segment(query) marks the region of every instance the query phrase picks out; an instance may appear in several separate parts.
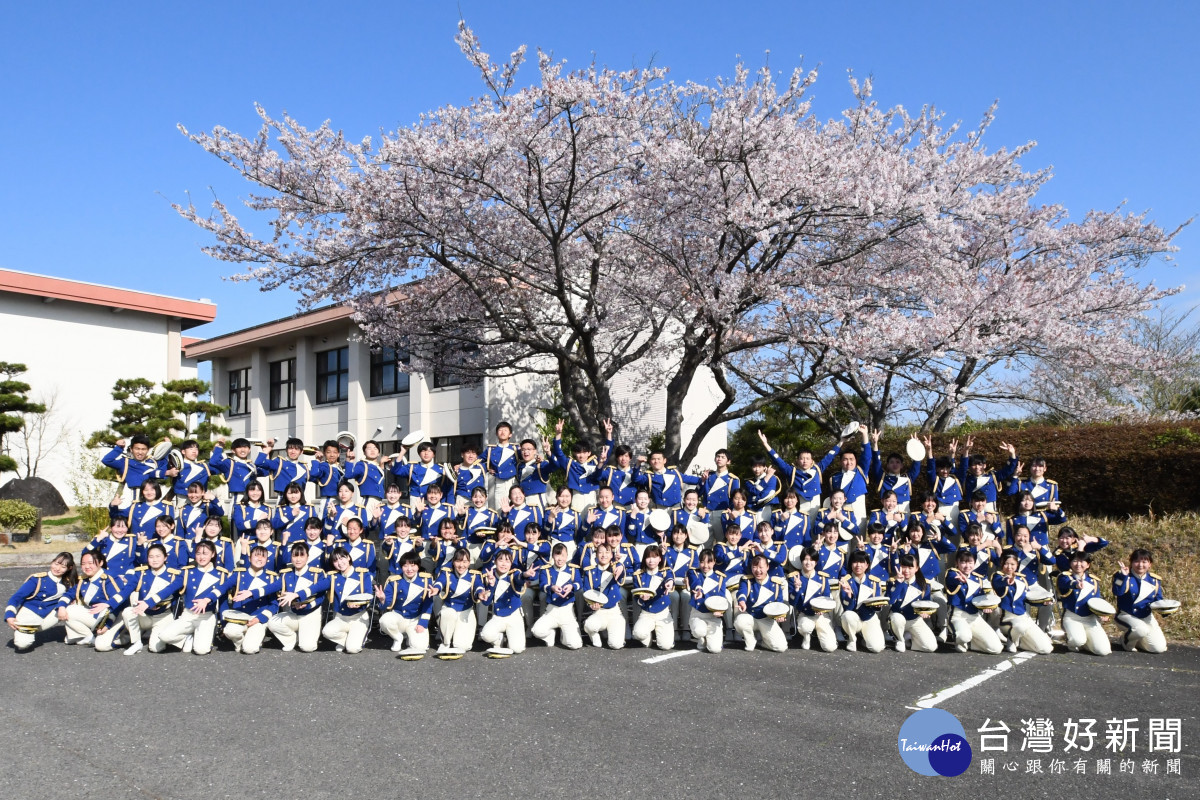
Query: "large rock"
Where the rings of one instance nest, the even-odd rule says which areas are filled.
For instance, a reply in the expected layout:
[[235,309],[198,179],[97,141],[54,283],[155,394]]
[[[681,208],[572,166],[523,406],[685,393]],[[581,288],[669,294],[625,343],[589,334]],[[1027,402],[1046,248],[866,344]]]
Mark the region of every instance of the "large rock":
[[66,514],[69,509],[58,490],[47,480],[37,477],[12,480],[0,488],[0,500],[13,499],[22,500],[40,509],[42,516],[55,516]]

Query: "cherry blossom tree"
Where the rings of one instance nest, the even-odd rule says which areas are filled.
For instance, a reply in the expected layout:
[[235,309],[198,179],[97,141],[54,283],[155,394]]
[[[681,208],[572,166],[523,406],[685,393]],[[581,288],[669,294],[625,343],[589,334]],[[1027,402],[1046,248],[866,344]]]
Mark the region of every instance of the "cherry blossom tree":
[[[314,130],[258,109],[264,124],[255,138],[222,129],[187,135],[257,186],[247,205],[269,219],[270,235],[254,235],[220,199],[205,213],[188,203],[175,208],[216,237],[210,255],[250,266],[242,277],[298,291],[306,306],[349,301],[368,341],[412,352],[411,369],[449,371],[468,379],[526,373],[556,378],[570,423],[593,438],[614,410],[609,385],[623,373],[667,397],[666,450],[686,464],[707,432],[777,402],[801,399],[814,415],[839,392],[865,402],[876,425],[903,407],[921,408],[935,426],[964,403],[1011,393],[996,368],[1094,358],[1124,364],[1138,348],[1109,346],[1127,321],[1162,295],[1125,274],[1170,246],[1170,235],[1134,216],[1100,213],[1070,225],[1061,209],[1035,207],[1032,197],[1048,176],[1019,167],[1026,147],[987,153],[981,142],[989,120],[965,136],[930,110],[878,109],[868,83],[850,82],[855,102],[838,120],[818,121],[806,95],[817,73],[797,68],[780,84],[767,68],[752,73],[739,64],[733,77],[710,85],[672,83],[662,69],[615,71],[593,65],[570,73],[539,50],[537,85],[516,88],[524,46],[496,65],[464,25],[457,42],[480,73],[487,93],[461,106],[445,106],[378,140],[349,141],[327,123]],[[684,442],[683,400],[699,380],[711,377],[719,391],[717,404]]]

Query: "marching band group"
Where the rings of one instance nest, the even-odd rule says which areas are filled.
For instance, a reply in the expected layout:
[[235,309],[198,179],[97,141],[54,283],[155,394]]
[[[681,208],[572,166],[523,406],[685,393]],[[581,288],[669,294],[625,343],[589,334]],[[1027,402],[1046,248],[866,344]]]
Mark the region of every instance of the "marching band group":
[[[285,650],[314,651],[324,637],[340,651],[359,652],[373,626],[390,638],[401,659],[460,658],[481,639],[490,658],[523,652],[528,634],[552,646],[623,648],[629,638],[667,650],[682,638],[713,654],[730,642],[784,652],[793,636],[802,648],[859,650],[936,651],[941,643],[959,651],[1050,653],[1058,637],[1068,650],[1107,655],[1112,647],[1101,621],[1114,615],[1126,650],[1163,653],[1167,644],[1155,615],[1175,612],[1146,549],[1135,549],[1111,581],[1112,606],[1089,569],[1091,554],[1109,543],[1072,530],[1043,459],[1033,459],[1026,479],[1014,446],[1001,444],[1008,457],[999,469],[951,441],[948,455],[934,458],[930,438],[910,440],[907,455],[879,453],[878,434],[852,424],[819,462],[805,449],[790,464],[759,433],[766,455],[755,457],[746,480],[729,473],[727,451],[716,451],[715,468],[694,476],[667,465],[661,451],[642,456],[612,442],[612,425],[605,421],[608,438],[597,455],[582,441],[566,456],[561,440],[513,442],[510,424],[496,426],[497,442],[480,451],[465,445],[458,466],[436,464],[431,443],[407,436],[396,457],[382,456],[377,442],[366,442],[358,459],[352,439],[327,442],[317,450],[292,437],[279,457],[270,457],[274,444],[235,439],[228,454],[221,438],[206,463],[193,440],[170,453],[139,435],[118,443],[102,462],[116,470],[123,488],[110,507],[110,524],[75,557],[64,552],[17,588],[4,611],[17,650],[32,648],[38,632],[64,624],[66,643],[110,650],[209,653],[218,630],[241,653],[257,653],[269,632]],[[229,492],[223,503],[208,487],[217,476]],[[1015,496],[1014,514],[1003,519],[998,504]],[[923,498],[913,494],[923,472],[931,489]],[[565,472],[565,486],[555,494],[550,478]],[[842,445],[860,433],[860,451]],[[263,479],[279,498],[268,503]]]

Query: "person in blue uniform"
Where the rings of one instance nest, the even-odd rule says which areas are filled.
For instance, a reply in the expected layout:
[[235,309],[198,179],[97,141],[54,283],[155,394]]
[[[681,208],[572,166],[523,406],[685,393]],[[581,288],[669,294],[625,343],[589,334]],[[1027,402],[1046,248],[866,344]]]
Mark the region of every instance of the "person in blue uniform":
[[476,602],[484,587],[481,572],[470,569],[472,558],[468,550],[460,548],[455,551],[451,565],[441,570],[434,583],[435,589],[442,602],[441,609],[438,615],[438,627],[443,647],[462,653],[471,650],[477,631]]
[[614,504],[620,508],[625,508],[633,503],[637,487],[633,481],[634,470],[632,449],[627,445],[621,444],[611,450],[610,457],[612,463],[608,463],[601,467],[598,472],[597,482],[601,488],[607,488],[612,492]]
[[572,509],[573,494],[569,488],[563,487],[556,493],[556,505],[546,510],[544,519],[547,531],[547,537],[551,544],[562,543],[567,547],[569,557],[573,554],[579,542],[579,538],[582,534],[583,522],[582,512]]
[[205,655],[211,651],[217,621],[216,614],[221,598],[229,589],[233,582],[231,570],[220,567],[216,561],[217,550],[211,541],[205,539],[196,545],[194,553],[195,564],[183,568],[181,576],[181,610],[175,618],[163,624],[158,636],[158,647],[151,646],[151,652],[163,652],[169,645],[197,655]]
[[575,596],[582,584],[578,570],[568,563],[568,553],[565,544],[558,543],[553,545],[551,552],[551,563],[541,566],[537,571],[536,580],[541,587],[546,600],[545,611],[532,626],[530,633],[533,637],[540,639],[550,647],[554,646],[557,635],[565,649],[574,650],[583,647],[579,624],[574,612]]
[[833,448],[823,456],[819,463],[814,461],[813,454],[808,448],[801,448],[796,455],[796,464],[790,464],[771,447],[766,436],[759,430],[757,435],[776,466],[781,491],[794,490],[800,499],[798,510],[812,518],[821,507],[821,500],[824,470],[828,469],[840,451],[840,446]]
[[775,476],[773,470],[769,470],[766,458],[756,455],[751,458],[751,477],[743,483],[742,488],[748,493],[748,508],[760,521],[769,520],[778,503],[778,496],[780,492],[780,482]]
[[[703,506],[713,515],[718,516],[729,507],[729,494],[741,486],[740,478],[729,471],[728,466],[730,461],[728,452],[724,447],[716,451],[714,455],[715,470],[705,471],[702,475]],[[719,532],[714,532],[714,538]]]
[[632,592],[641,611],[633,626],[632,636],[644,646],[649,648],[652,636],[660,650],[671,650],[675,645],[675,627],[670,615],[670,596],[674,583],[672,574],[664,569],[661,549],[653,544],[646,547],[642,555],[641,568],[634,573]]
[[1065,525],[1057,531],[1058,546],[1053,552],[1053,573],[1069,571],[1070,556],[1078,549],[1093,554],[1110,545],[1109,541],[1101,537],[1090,536],[1086,534],[1081,535],[1071,526]]
[[53,558],[48,571],[34,574],[24,581],[10,597],[5,607],[5,621],[14,632],[13,643],[16,650],[24,651],[34,647],[37,632],[51,629],[62,622],[59,616],[60,600],[68,595],[78,582],[74,558],[71,553],[63,552]]
[[286,547],[304,538],[305,525],[310,517],[322,518],[314,508],[305,502],[303,487],[297,483],[287,485],[283,493],[283,501],[277,505],[270,518],[270,526],[281,543]]
[[[165,626],[173,620],[172,608],[175,597],[183,587],[181,570],[168,566],[168,549],[157,542],[146,549],[146,564],[135,569],[123,589],[126,604],[121,611],[121,618],[130,641],[124,655],[136,654],[143,649],[142,632],[149,631],[149,647],[152,652],[161,652],[162,646],[159,637]],[[112,649],[112,640],[97,640],[96,650]]]
[[206,542],[213,548],[214,556],[213,563],[218,566],[230,571],[236,568],[238,560],[239,552],[233,541],[221,535],[223,529],[221,517],[214,516],[206,519],[200,529],[199,535],[192,547],[193,564],[196,560],[195,550],[202,543]]
[[811,646],[811,635],[816,632],[821,650],[832,653],[837,647],[837,640],[829,612],[823,612],[813,607],[812,601],[818,598],[833,599],[831,593],[832,587],[840,585],[840,578],[831,581],[829,576],[818,572],[819,554],[809,546],[802,551],[800,569],[791,575],[791,586],[792,604],[795,609],[796,632],[800,639],[801,649],[808,650]]
[[901,511],[897,501],[897,496],[893,491],[885,490],[881,497],[882,508],[873,510],[869,514],[867,520],[859,527],[865,531],[872,525],[879,525],[884,533],[883,542],[890,544],[901,538],[910,517],[908,511]]
[[[278,594],[282,585],[277,572],[268,568],[269,553],[265,547],[255,545],[250,549],[247,566],[236,569],[229,590],[221,606],[221,613],[225,622],[222,631],[225,637],[233,643],[236,652],[247,654],[259,653],[267,630],[267,624],[278,611]],[[230,611],[249,615],[249,619],[242,623],[225,616]]]
[[[371,598],[375,589],[372,573],[364,569],[354,567],[348,551],[339,546],[333,549],[330,557],[332,569],[328,600],[332,615],[320,631],[323,637],[333,642],[337,651],[353,654],[360,653],[369,630]],[[416,558],[411,553],[402,558],[402,568],[405,559]],[[363,595],[367,599],[358,599]]]
[[748,510],[748,495],[744,489],[739,488],[730,494],[730,508],[726,510],[722,516],[722,538],[726,533],[731,523],[739,529],[741,539],[748,542],[754,537],[754,532],[758,519]]
[[562,432],[564,421],[559,419],[555,428],[556,433],[552,446],[550,461],[554,468],[566,473],[566,488],[571,492],[572,498],[571,509],[581,513],[596,503],[596,491],[598,487],[600,465],[592,452],[591,443],[584,439],[577,440],[572,447],[572,456],[568,459],[562,447]]
[[176,500],[176,505],[180,504],[180,499],[188,495],[189,487],[196,483],[200,484],[202,494],[206,491],[212,474],[211,470],[208,464],[199,460],[199,446],[197,440],[190,439],[180,443],[179,450],[182,460],[182,465],[179,469],[172,486],[172,492]]
[[83,549],[83,553],[95,553],[103,557],[106,565],[106,572],[119,581],[123,581],[126,574],[131,572],[136,566],[137,551],[135,538],[129,534],[128,522],[123,516],[111,519],[108,528],[99,532]]
[[421,574],[421,561],[415,552],[410,551],[400,558],[400,574],[391,576],[383,586],[376,587],[375,594],[381,613],[379,620],[379,630],[392,639],[391,650],[410,657],[423,656],[429,648],[429,630],[433,609],[433,596],[438,592],[434,582],[428,575]]
[[992,609],[978,610],[974,604],[975,599],[982,596],[990,586],[985,578],[975,572],[975,554],[967,549],[959,549],[955,556],[955,566],[946,572],[945,589],[950,607],[949,621],[955,634],[955,647],[958,652],[965,652],[970,649],[989,655],[999,654],[1003,648],[998,634],[985,618],[993,613]]
[[363,522],[359,517],[352,517],[344,523],[345,537],[337,541],[336,545],[346,549],[350,556],[354,567],[364,569],[374,573],[377,569],[375,544],[364,537],[365,529]]
[[1030,584],[1020,569],[1021,555],[1013,550],[1002,552],[999,568],[991,577],[992,590],[1000,599],[1000,608],[1003,614],[1001,625],[1008,629],[1008,652],[1015,652],[1020,649],[1046,655],[1053,651],[1052,640],[1031,618],[1026,597]]
[[407,482],[409,493],[409,504],[415,507],[426,499],[428,488],[437,485],[441,491],[450,482],[445,467],[435,462],[435,452],[431,442],[426,441],[420,443],[417,448],[418,460],[415,464],[407,460],[407,448],[402,446],[397,457],[393,458],[391,464],[391,472],[397,481]]
[[338,489],[340,485],[348,476],[347,471],[350,467],[348,454],[347,468],[341,465],[341,447],[336,440],[327,440],[322,446],[322,459],[312,461],[309,465],[309,480],[315,485],[317,501],[314,512],[324,516],[328,507],[337,503]]
[[367,510],[355,500],[355,486],[350,480],[343,480],[338,487],[337,502],[327,505],[324,517],[325,523],[325,537],[327,542],[331,536],[336,543],[347,539],[346,529],[351,520],[359,521],[360,536],[365,532],[369,524],[369,518]]
[[233,440],[231,447],[233,453],[230,457],[224,453],[225,436],[218,436],[208,462],[211,473],[220,476],[225,482],[231,506],[236,506],[241,503],[245,494],[252,485],[262,488],[258,481],[258,470],[250,455],[252,445],[249,440],[240,437]]
[[690,615],[689,628],[698,650],[714,653],[718,653],[722,650],[724,641],[723,624],[723,613],[710,611],[705,602],[711,597],[726,597],[728,591],[724,575],[716,570],[716,558],[712,549],[704,549],[697,555],[696,568],[688,573]]
[[[617,526],[623,531],[627,525],[626,511],[616,506],[613,489],[609,486],[602,486],[597,493],[597,506],[587,511],[585,517],[587,527],[591,529],[599,528],[606,529],[611,526]],[[636,495],[635,490],[630,496],[631,503]]]
[[110,452],[101,458],[102,464],[113,469],[117,474],[117,481],[121,487],[116,504],[122,509],[132,504],[141,494],[140,489],[148,481],[172,478],[179,473],[170,467],[166,458],[156,461],[150,457],[151,447],[149,438],[138,433],[130,438],[129,451],[125,452],[125,439],[118,439]]
[[1117,606],[1116,622],[1124,631],[1121,642],[1124,650],[1132,652],[1161,653],[1168,649],[1165,637],[1150,607],[1152,603],[1165,599],[1162,578],[1150,571],[1153,563],[1152,553],[1146,548],[1137,548],[1131,552],[1128,566],[1118,561],[1119,570],[1112,577],[1112,590]]
[[862,438],[862,458],[861,465],[855,452],[839,447],[841,469],[828,475],[830,493],[839,490],[845,495],[845,505],[852,510],[859,520],[865,520],[867,516],[866,501],[868,485],[865,469],[868,468],[873,458],[873,451],[866,426],[862,426],[859,431]]
[[690,610],[688,603],[690,596],[688,585],[688,574],[695,569],[698,551],[689,544],[687,527],[677,524],[670,529],[670,544],[663,552],[664,566],[674,577],[674,588],[671,594],[670,613],[676,627],[677,638],[690,637],[690,628],[688,619]]
[[509,498],[509,492],[517,473],[517,447],[511,442],[512,426],[506,421],[502,421],[495,426],[497,443],[487,446],[484,450],[482,460],[489,479],[488,496],[490,508],[498,508]]
[[857,650],[857,637],[861,635],[865,649],[872,653],[881,652],[885,647],[885,637],[880,623],[878,607],[870,604],[870,600],[886,595],[886,580],[870,572],[870,555],[861,550],[851,554],[849,560],[850,573],[841,579],[839,586],[843,611],[840,618],[840,624],[846,636],[846,651],[853,652]]
[[501,647],[503,641],[514,654],[523,653],[526,643],[526,633],[521,601],[525,579],[520,571],[513,569],[513,555],[510,550],[502,549],[495,553],[492,566],[483,573],[484,587],[478,598],[489,605],[490,617],[480,632],[479,637],[493,648]]
[[505,519],[511,526],[518,541],[524,541],[526,526],[535,525],[541,528],[544,524],[544,511],[542,505],[534,505],[527,503],[527,497],[522,487],[515,484],[510,490],[510,502],[505,514]]
[[192,562],[192,541],[176,535],[175,519],[165,515],[155,518],[155,538],[144,542],[139,536],[137,560],[140,566],[148,564],[147,555],[149,546],[156,545],[163,547],[167,555],[167,566],[178,571]]
[[355,460],[354,451],[348,451],[346,456],[345,479],[352,481],[357,487],[360,505],[364,506],[368,515],[372,514],[377,507],[383,503],[385,486],[389,472],[387,465],[389,457],[382,457],[378,442],[370,440],[362,444],[363,460]]
[[272,458],[267,454],[274,448],[275,440],[270,438],[266,443],[266,452],[261,452],[256,456],[255,463],[260,476],[269,477],[275,492],[282,494],[289,484],[294,483],[303,489],[310,477],[308,461],[301,460],[304,447],[302,439],[291,437],[285,442],[285,457]]
[[400,487],[392,482],[385,490],[383,503],[370,514],[372,535],[377,542],[381,543],[396,535],[396,525],[402,518],[407,525],[411,524],[414,515],[413,508],[401,502],[403,495]]
[[73,590],[68,590],[59,601],[58,616],[66,628],[65,643],[69,645],[78,644],[87,646],[94,644],[96,633],[103,633],[111,616],[122,602],[122,582],[106,571],[104,557],[98,552],[86,551],[80,557],[79,566],[82,577]]
[[[163,499],[161,487],[156,481],[148,480],[140,486],[140,500],[130,505],[126,513],[129,531],[140,543],[144,538],[146,546],[154,538],[156,520],[165,515],[169,518],[171,513]],[[114,518],[121,513],[115,505],[110,505],[110,518]]]
[[957,523],[957,528],[960,538],[965,538],[967,527],[973,523],[979,524],[985,534],[984,540],[989,541],[993,538],[999,542],[1003,535],[1003,527],[1000,516],[988,507],[987,495],[982,491],[976,491],[970,495],[970,509],[960,512]]
[[279,557],[280,545],[273,539],[274,530],[270,521],[262,520],[256,526],[254,539],[241,541],[240,552],[237,567],[242,568],[248,567],[253,548],[262,548],[267,554],[266,568],[275,571],[279,566],[282,559]]
[[1060,507],[1057,500],[1050,501],[1044,510],[1036,510],[1035,505],[1035,497],[1029,492],[1023,492],[1018,495],[1016,514],[1008,519],[1005,524],[1005,543],[1010,546],[1013,540],[1012,536],[1015,528],[1022,525],[1028,527],[1033,538],[1039,545],[1045,546],[1049,545],[1049,525],[1063,525],[1067,520],[1067,515]]
[[772,528],[774,541],[783,546],[786,552],[797,546],[809,546],[812,542],[809,516],[799,511],[799,497],[795,491],[790,489],[782,496],[780,509],[773,512],[769,521]]
[[256,481],[251,481],[240,494],[240,500],[233,505],[230,516],[231,524],[231,536],[236,543],[240,543],[242,539],[252,539],[254,535],[254,528],[258,521],[271,519],[273,510],[265,503],[265,493],[261,485]]
[[581,582],[583,591],[595,590],[606,595],[603,603],[588,603],[591,613],[584,622],[584,630],[594,647],[603,647],[602,634],[606,637],[608,648],[621,649],[625,646],[627,623],[621,607],[622,599],[621,585],[625,576],[625,564],[620,560],[614,560],[614,551],[603,539],[603,529],[596,529],[601,531],[601,541],[594,545],[594,564],[581,570]]
[[281,643],[283,651],[288,652],[298,649],[302,652],[314,652],[318,647],[321,630],[322,613],[331,584],[331,579],[328,573],[321,569],[319,557],[314,560],[312,551],[306,542],[297,542],[290,547],[290,566],[280,573],[279,611],[267,621],[268,630]]
[[644,471],[640,465],[644,458],[639,456],[639,467],[635,470],[632,481],[636,486],[646,489],[649,493],[652,507],[673,510],[681,506],[684,485],[697,486],[701,483],[699,476],[682,474],[676,467],[667,465],[665,455],[662,451],[655,450],[650,453],[647,460],[649,469]]
[[453,494],[452,503],[460,512],[470,503],[473,492],[478,489],[483,491],[486,499],[488,473],[483,462],[479,457],[477,447],[472,443],[463,443],[460,449],[461,462],[448,470],[448,477],[453,486]]
[[[1036,510],[1047,510],[1051,504],[1061,505],[1058,483],[1045,477],[1047,467],[1046,460],[1040,456],[1034,458],[1030,463],[1031,478],[1027,480],[1020,478],[1020,464],[1016,469],[1013,479],[1008,482],[1008,494],[1019,494],[1028,491],[1034,500],[1034,506]],[[1015,447],[1011,456],[1015,458]]]
[[846,502],[845,494],[839,489],[831,492],[828,507],[820,510],[812,521],[814,531],[823,531],[828,524],[833,523],[838,529],[843,530],[851,537],[857,537],[860,533],[860,527],[863,517],[859,516]]
[[1010,480],[1016,473],[1018,466],[1015,447],[1004,442],[999,443],[1000,448],[1008,453],[1009,457],[1006,464],[998,470],[990,470],[987,455],[971,456],[971,450],[974,444],[973,436],[968,434],[958,476],[965,495],[972,496],[977,492],[983,493],[985,500],[985,511],[995,512],[998,496],[1006,491]]
[[736,616],[734,622],[735,630],[741,635],[747,652],[754,650],[760,639],[763,648],[777,652],[784,652],[787,648],[787,639],[778,620],[766,614],[764,607],[771,602],[789,603],[788,582],[783,578],[770,577],[767,561],[763,556],[753,556],[750,560],[750,575],[741,581],[737,588]]
[[[895,641],[896,652],[903,652],[910,647],[917,652],[933,652],[937,650],[938,641],[926,621],[923,614],[913,607],[913,602],[930,599],[930,590],[918,567],[916,556],[911,553],[904,553],[896,560],[896,576],[888,583],[887,592],[890,602],[890,625]],[[905,642],[907,638],[911,638],[911,645]]]
[[913,496],[912,486],[921,474],[921,462],[911,462],[907,470],[904,467],[904,460],[900,453],[892,452],[882,459],[879,447],[881,430],[875,429],[870,432],[872,457],[870,463],[866,465],[869,482],[873,483],[877,494],[882,498],[883,492],[892,491],[896,496],[898,510],[906,515],[910,509]]
[[1056,582],[1057,595],[1062,608],[1062,625],[1068,650],[1075,652],[1083,649],[1099,656],[1108,656],[1111,652],[1111,643],[1102,625],[1102,620],[1088,606],[1089,599],[1101,597],[1101,587],[1097,580],[1088,573],[1092,554],[1080,551],[1073,554],[1070,561],[1069,572],[1060,574]]

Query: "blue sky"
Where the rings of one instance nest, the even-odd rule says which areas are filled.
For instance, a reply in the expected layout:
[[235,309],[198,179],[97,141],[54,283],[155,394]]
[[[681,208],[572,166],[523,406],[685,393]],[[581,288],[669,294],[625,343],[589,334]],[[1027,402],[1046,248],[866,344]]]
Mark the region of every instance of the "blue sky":
[[[216,301],[219,318],[195,334],[212,336],[294,312],[295,298],[283,292],[260,294],[256,285],[222,280],[239,269],[202,254],[205,235],[175,215],[168,203],[188,198],[206,205],[213,192],[232,205],[250,186],[182,136],[175,125],[204,131],[218,124],[249,135],[257,130],[254,102],[314,127],[327,119],[354,139],[412,123],[423,110],[462,102],[482,89],[452,40],[460,11],[493,55],[503,57],[523,42],[581,66],[593,58],[612,67],[669,66],[672,79],[705,81],[731,73],[739,55],[756,68],[767,56],[773,68],[788,71],[799,62],[822,69],[814,94],[818,116],[830,118],[851,102],[845,70],[873,76],[878,102],[916,108],[930,103],[972,127],[994,99],[1001,104],[987,140],[992,148],[1038,140],[1026,167],[1053,165],[1055,176],[1040,199],[1065,204],[1075,215],[1124,202],[1170,228],[1200,213],[1200,90],[1200,7],[1187,3],[920,3],[706,2],[506,3],[463,0],[457,3],[13,3],[0,10],[0,160],[0,267]],[[1200,229],[1182,232],[1175,266],[1152,269],[1159,285],[1189,284],[1181,303],[1200,302],[1197,255]]]

